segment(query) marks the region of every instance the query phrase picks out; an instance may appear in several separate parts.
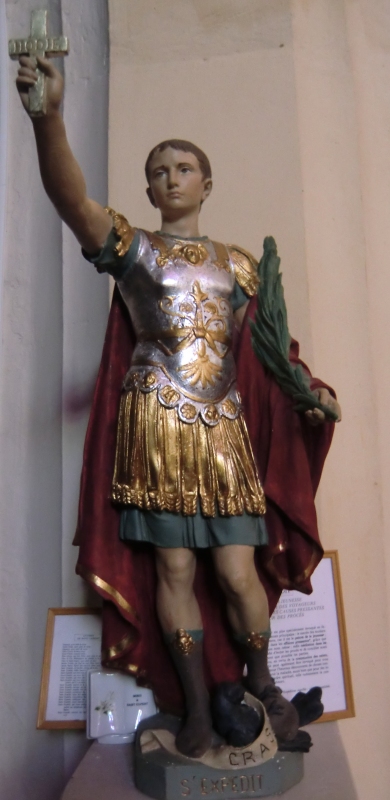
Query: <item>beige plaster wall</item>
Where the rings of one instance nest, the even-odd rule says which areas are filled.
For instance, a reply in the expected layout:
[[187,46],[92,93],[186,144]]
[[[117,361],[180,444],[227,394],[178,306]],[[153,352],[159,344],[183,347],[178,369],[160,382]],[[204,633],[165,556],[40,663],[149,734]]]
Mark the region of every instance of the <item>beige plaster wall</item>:
[[[314,365],[316,373],[331,375],[343,404],[344,420],[337,433],[324,474],[319,501],[320,523],[325,546],[339,548],[341,563],[357,718],[340,722],[338,726],[358,798],[388,797],[388,769],[385,744],[389,730],[385,698],[389,691],[387,582],[388,570],[384,505],[386,501],[386,477],[379,458],[389,430],[383,411],[385,398],[377,392],[378,375],[383,386],[390,386],[390,376],[382,346],[380,367],[374,332],[378,326],[385,337],[384,319],[377,316],[385,298],[388,269],[384,252],[378,261],[370,254],[368,244],[373,242],[370,217],[386,213],[379,191],[382,179],[373,187],[367,161],[373,149],[386,172],[389,141],[385,103],[373,101],[380,129],[367,135],[366,114],[370,113],[362,93],[362,75],[368,67],[368,57],[381,45],[364,32],[364,47],[357,70],[356,50],[363,44],[358,37],[358,22],[367,21],[368,5],[330,0],[307,3],[293,2],[294,55],[302,171],[304,217]],[[370,735],[375,738],[368,765],[362,754]],[[380,14],[380,3],[373,2],[368,12],[372,20]],[[364,200],[367,180],[371,183],[370,210]],[[384,76],[377,70],[373,80],[383,84]],[[374,272],[378,289],[369,294]],[[388,234],[384,225],[380,235],[385,240]]]
[[291,331],[301,342],[303,355],[319,375],[337,388],[345,413],[326,466],[318,501],[319,518],[324,547],[339,549],[357,717],[311,728],[315,746],[307,759],[304,783],[286,795],[292,800],[384,800],[388,798],[389,770],[387,752],[390,726],[385,702],[389,692],[388,629],[390,545],[385,536],[390,507],[386,489],[390,478],[388,408],[390,381],[387,355],[388,235],[390,150],[389,97],[390,20],[386,0],[164,0],[157,4],[151,0],[110,0],[111,73],[110,88],[109,203],[127,215],[133,224],[156,229],[160,221],[146,199],[143,164],[150,147],[166,137],[190,138],[208,152],[214,170],[214,190],[202,213],[202,232],[224,241],[236,241],[259,255],[263,237],[271,233],[277,239],[282,260]]

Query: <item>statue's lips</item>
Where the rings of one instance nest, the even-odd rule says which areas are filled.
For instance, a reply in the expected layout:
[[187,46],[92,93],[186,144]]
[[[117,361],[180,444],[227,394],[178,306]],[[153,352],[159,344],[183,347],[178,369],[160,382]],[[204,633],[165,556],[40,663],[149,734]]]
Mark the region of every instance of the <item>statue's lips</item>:
[[177,192],[169,192],[166,196],[170,199],[177,199],[182,198],[183,195],[181,193]]

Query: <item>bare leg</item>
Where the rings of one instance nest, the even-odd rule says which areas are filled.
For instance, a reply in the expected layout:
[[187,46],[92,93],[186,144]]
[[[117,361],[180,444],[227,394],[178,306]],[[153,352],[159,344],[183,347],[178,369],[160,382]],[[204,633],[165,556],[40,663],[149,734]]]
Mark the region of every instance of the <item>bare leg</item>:
[[249,689],[257,696],[261,693],[265,686],[273,683],[272,678],[268,669],[268,639],[263,640],[261,650],[254,651],[253,656],[251,648],[246,646],[250,634],[267,634],[269,627],[269,612],[267,596],[258,576],[254,561],[254,547],[241,545],[232,545],[213,548],[212,553],[219,583],[226,597],[228,617],[236,638],[241,644],[244,651],[248,672],[247,684]]
[[245,632],[258,632],[267,630],[269,626],[269,610],[267,596],[258,576],[254,561],[254,547],[241,545],[228,545],[228,546],[212,548],[212,553],[218,580],[226,597],[228,615],[230,623],[234,632],[239,635]]
[[209,707],[209,696],[204,682],[203,669],[203,627],[199,607],[193,591],[193,583],[196,565],[196,558],[194,552],[185,548],[156,548],[156,559],[158,579],[157,596],[157,611],[161,625],[165,635],[170,653],[178,673],[184,691],[186,702],[186,720],[176,739],[177,749],[186,756],[199,757],[210,747],[212,734],[212,725]]
[[280,689],[275,687],[268,666],[269,611],[267,596],[258,576],[254,561],[254,547],[240,545],[231,545],[212,549],[218,580],[226,597],[228,615],[233,631],[245,658],[248,670],[246,683],[250,691],[263,701],[270,717],[271,723],[279,740],[293,739],[296,735],[299,725],[298,715],[294,706],[282,696]]
[[193,584],[196,566],[196,557],[194,552],[187,548],[162,548],[156,547],[156,563],[158,579],[157,592],[157,613],[164,633],[168,634],[173,633],[180,628],[188,630],[202,629],[203,627],[200,611],[193,589]]

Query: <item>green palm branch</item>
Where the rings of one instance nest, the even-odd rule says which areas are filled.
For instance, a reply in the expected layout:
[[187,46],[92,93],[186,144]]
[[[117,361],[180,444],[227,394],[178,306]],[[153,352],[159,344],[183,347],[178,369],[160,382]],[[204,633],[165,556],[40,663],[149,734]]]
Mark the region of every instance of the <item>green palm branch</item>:
[[335,421],[339,418],[334,411],[320,403],[317,396],[310,388],[309,377],[304,371],[301,365],[292,365],[289,360],[289,351],[291,339],[288,328],[287,313],[282,282],[282,276],[279,271],[280,259],[277,254],[277,247],[273,237],[266,237],[264,241],[264,251],[258,267],[259,280],[258,299],[258,306],[254,320],[249,321],[252,334],[252,346],[257,357],[264,367],[271,371],[283,392],[293,397],[295,411],[302,412],[318,408],[324,413],[327,418]]

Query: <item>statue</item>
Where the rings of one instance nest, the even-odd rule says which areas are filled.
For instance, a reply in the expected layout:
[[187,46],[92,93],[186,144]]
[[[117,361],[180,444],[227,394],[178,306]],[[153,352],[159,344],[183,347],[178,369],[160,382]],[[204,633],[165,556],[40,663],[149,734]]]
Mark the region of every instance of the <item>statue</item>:
[[[252,350],[250,321],[255,334],[259,280],[256,260],[241,247],[221,244],[199,234],[199,211],[212,190],[211,168],[207,156],[192,143],[175,139],[160,143],[150,153],[145,166],[149,201],[161,214],[161,228],[154,233],[135,228],[119,213],[88,198],[82,173],[68,144],[60,109],[63,87],[62,77],[49,61],[37,54],[38,72],[33,59],[21,55],[17,85],[24,107],[28,111],[28,89],[36,84],[38,74],[46,75],[46,114],[32,118],[43,185],[59,214],[76,236],[88,261],[115,278],[116,287],[86,440],[76,541],[80,548],[77,570],[103,597],[103,665],[127,671],[154,688],[159,708],[185,715],[176,737],[176,751],[190,758],[201,758],[210,748],[214,731],[209,692],[222,683],[240,683],[246,665],[245,689],[262,703],[281,748],[295,742],[303,716],[297,704],[286,701],[268,670],[269,618],[283,587],[310,592],[310,577],[322,556],[313,501],[334,428],[325,415],[340,419],[340,408],[328,387],[300,366],[301,383],[316,393],[309,410],[296,412],[293,399],[280,388],[267,361],[260,363]],[[285,336],[293,366],[300,364],[297,344]],[[242,689],[226,688],[233,705],[241,705]],[[274,240],[266,240],[265,260],[276,259]]]

